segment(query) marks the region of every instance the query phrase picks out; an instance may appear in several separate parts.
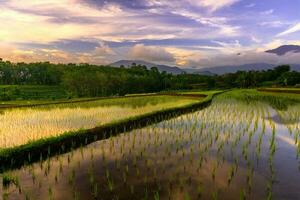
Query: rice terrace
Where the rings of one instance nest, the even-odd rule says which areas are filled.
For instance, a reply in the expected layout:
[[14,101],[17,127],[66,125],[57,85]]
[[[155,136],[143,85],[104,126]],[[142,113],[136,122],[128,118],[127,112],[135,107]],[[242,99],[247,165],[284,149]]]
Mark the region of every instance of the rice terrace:
[[0,200],[300,200],[300,0],[91,0],[0,0]]

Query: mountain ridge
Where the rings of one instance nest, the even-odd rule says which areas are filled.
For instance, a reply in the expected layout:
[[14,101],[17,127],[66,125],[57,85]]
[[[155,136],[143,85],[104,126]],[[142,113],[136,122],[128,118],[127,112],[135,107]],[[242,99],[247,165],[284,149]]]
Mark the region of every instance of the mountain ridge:
[[[218,66],[199,68],[195,68],[189,67],[191,68],[182,68],[175,66],[162,65],[154,63],[141,60],[120,60],[118,61],[110,64],[110,66],[116,67],[120,67],[122,64],[124,67],[128,67],[132,65],[132,63],[136,63],[138,65],[145,65],[149,70],[153,67],[157,67],[160,72],[166,71],[165,72],[177,75],[182,73],[197,74],[211,76],[216,75],[220,75],[228,73],[234,73],[238,71],[249,71],[253,70],[256,71],[260,71],[272,69],[281,64],[259,63],[251,63],[240,65],[230,65]],[[300,64],[288,64],[291,66],[291,70],[294,71],[300,71]],[[299,47],[299,53],[300,51],[300,45]],[[296,46],[298,45],[293,45]]]
[[277,47],[277,48],[265,51],[267,53],[271,53],[275,54],[279,56],[282,56],[286,54],[291,52],[294,53],[300,53],[300,46],[298,45],[284,45]]
[[146,69],[151,69],[153,67],[157,67],[160,72],[162,72],[164,71],[168,73],[177,74],[181,74],[186,72],[182,69],[178,67],[172,67],[170,66],[157,64],[141,60],[119,60],[119,61],[109,64],[114,67],[120,67],[122,64],[124,67],[128,67],[132,65],[132,63],[134,63],[138,65],[144,65],[148,68]]

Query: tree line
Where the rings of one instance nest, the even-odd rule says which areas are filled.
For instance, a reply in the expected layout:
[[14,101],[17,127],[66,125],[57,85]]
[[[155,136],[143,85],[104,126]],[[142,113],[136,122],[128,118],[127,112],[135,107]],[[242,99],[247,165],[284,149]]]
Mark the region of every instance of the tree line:
[[29,63],[15,63],[0,60],[0,85],[47,85],[60,86],[64,88],[74,96],[82,97],[87,96],[93,97],[98,96],[122,95],[136,93],[143,93],[156,92],[168,90],[201,89],[230,88],[246,88],[275,85],[280,86],[293,86],[300,83],[300,72],[290,71],[290,66],[287,65],[279,66],[273,69],[265,71],[239,71],[235,73],[231,73],[227,74],[210,76],[197,74],[185,74],[174,75],[164,72],[159,72],[155,66],[148,70],[146,66],[133,64],[127,68],[123,67],[119,68],[108,66],[101,66],[86,64],[55,64],[47,62]]

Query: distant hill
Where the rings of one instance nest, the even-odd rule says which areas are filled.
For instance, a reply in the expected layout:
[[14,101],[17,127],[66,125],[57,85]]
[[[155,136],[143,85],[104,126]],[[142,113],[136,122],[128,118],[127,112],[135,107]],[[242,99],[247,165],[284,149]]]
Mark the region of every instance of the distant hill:
[[173,67],[165,65],[161,65],[144,61],[140,60],[121,60],[111,64],[109,65],[116,67],[120,67],[122,65],[126,67],[130,66],[133,64],[131,63],[136,63],[138,65],[144,65],[149,69],[151,69],[153,67],[157,67],[160,72],[162,72],[164,71],[168,73],[175,74],[181,74],[185,72],[184,70],[177,67]]
[[199,72],[209,71],[209,72],[220,75],[221,74],[230,73],[234,73],[238,71],[245,71],[256,70],[258,71],[270,69],[274,68],[276,65],[264,63],[253,63],[251,64],[237,65],[219,66],[214,67],[210,67],[199,69]]
[[275,49],[265,51],[265,52],[270,53],[271,53],[281,56],[286,54],[287,53],[291,52],[296,53],[300,53],[300,46],[296,45],[284,45],[282,46],[281,46]]
[[[198,70],[198,72],[210,72],[213,74],[217,74],[219,75],[227,73],[234,73],[238,71],[250,71],[252,70],[259,71],[271,69],[279,65],[275,64],[261,63],[249,63],[251,64],[238,65],[220,66],[203,68]],[[300,71],[300,64],[291,64],[291,70],[298,71]]]
[[[279,65],[278,64],[258,63],[252,63],[241,65],[234,65],[218,66],[202,68],[190,67],[192,68],[185,68],[173,67],[165,65],[161,65],[144,61],[140,60],[120,60],[120,61],[110,64],[110,65],[115,67],[119,67],[123,64],[126,68],[127,67],[132,65],[132,63],[136,63],[138,65],[144,65],[149,69],[154,66],[157,67],[160,72],[165,71],[168,73],[177,74],[187,73],[192,74],[197,74],[209,76],[220,75],[228,73],[234,73],[238,71],[250,71],[252,70],[259,71],[271,69]],[[291,64],[291,70],[298,71],[300,71],[300,64]]]
[[[190,68],[186,68],[182,69],[187,73],[192,74],[198,74],[200,75],[213,76],[217,74],[210,72],[212,71],[206,70],[207,71],[194,67]],[[210,68],[205,68],[208,69]]]

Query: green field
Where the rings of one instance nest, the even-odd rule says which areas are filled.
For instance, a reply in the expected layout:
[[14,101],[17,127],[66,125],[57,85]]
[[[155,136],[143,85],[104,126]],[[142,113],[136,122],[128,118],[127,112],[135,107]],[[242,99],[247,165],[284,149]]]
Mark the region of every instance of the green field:
[[275,93],[273,94],[280,93],[287,95],[300,95],[300,89],[298,88],[261,88],[257,89],[258,91],[262,92]]
[[114,122],[128,118],[137,116],[157,111],[178,107],[182,107],[191,104],[199,102],[201,99],[172,96],[146,96],[144,97],[138,97],[107,99],[70,103],[52,104],[35,107],[18,108],[8,109],[3,109],[0,117],[2,122],[0,125],[1,134],[0,149],[19,146],[28,142],[60,135],[66,132],[74,131],[82,129],[90,129],[105,124]]
[[3,102],[12,101],[24,101],[31,100],[29,101],[36,100],[48,100],[67,99],[72,97],[61,87],[59,86],[50,86],[28,85],[0,85],[0,101],[5,101]]

